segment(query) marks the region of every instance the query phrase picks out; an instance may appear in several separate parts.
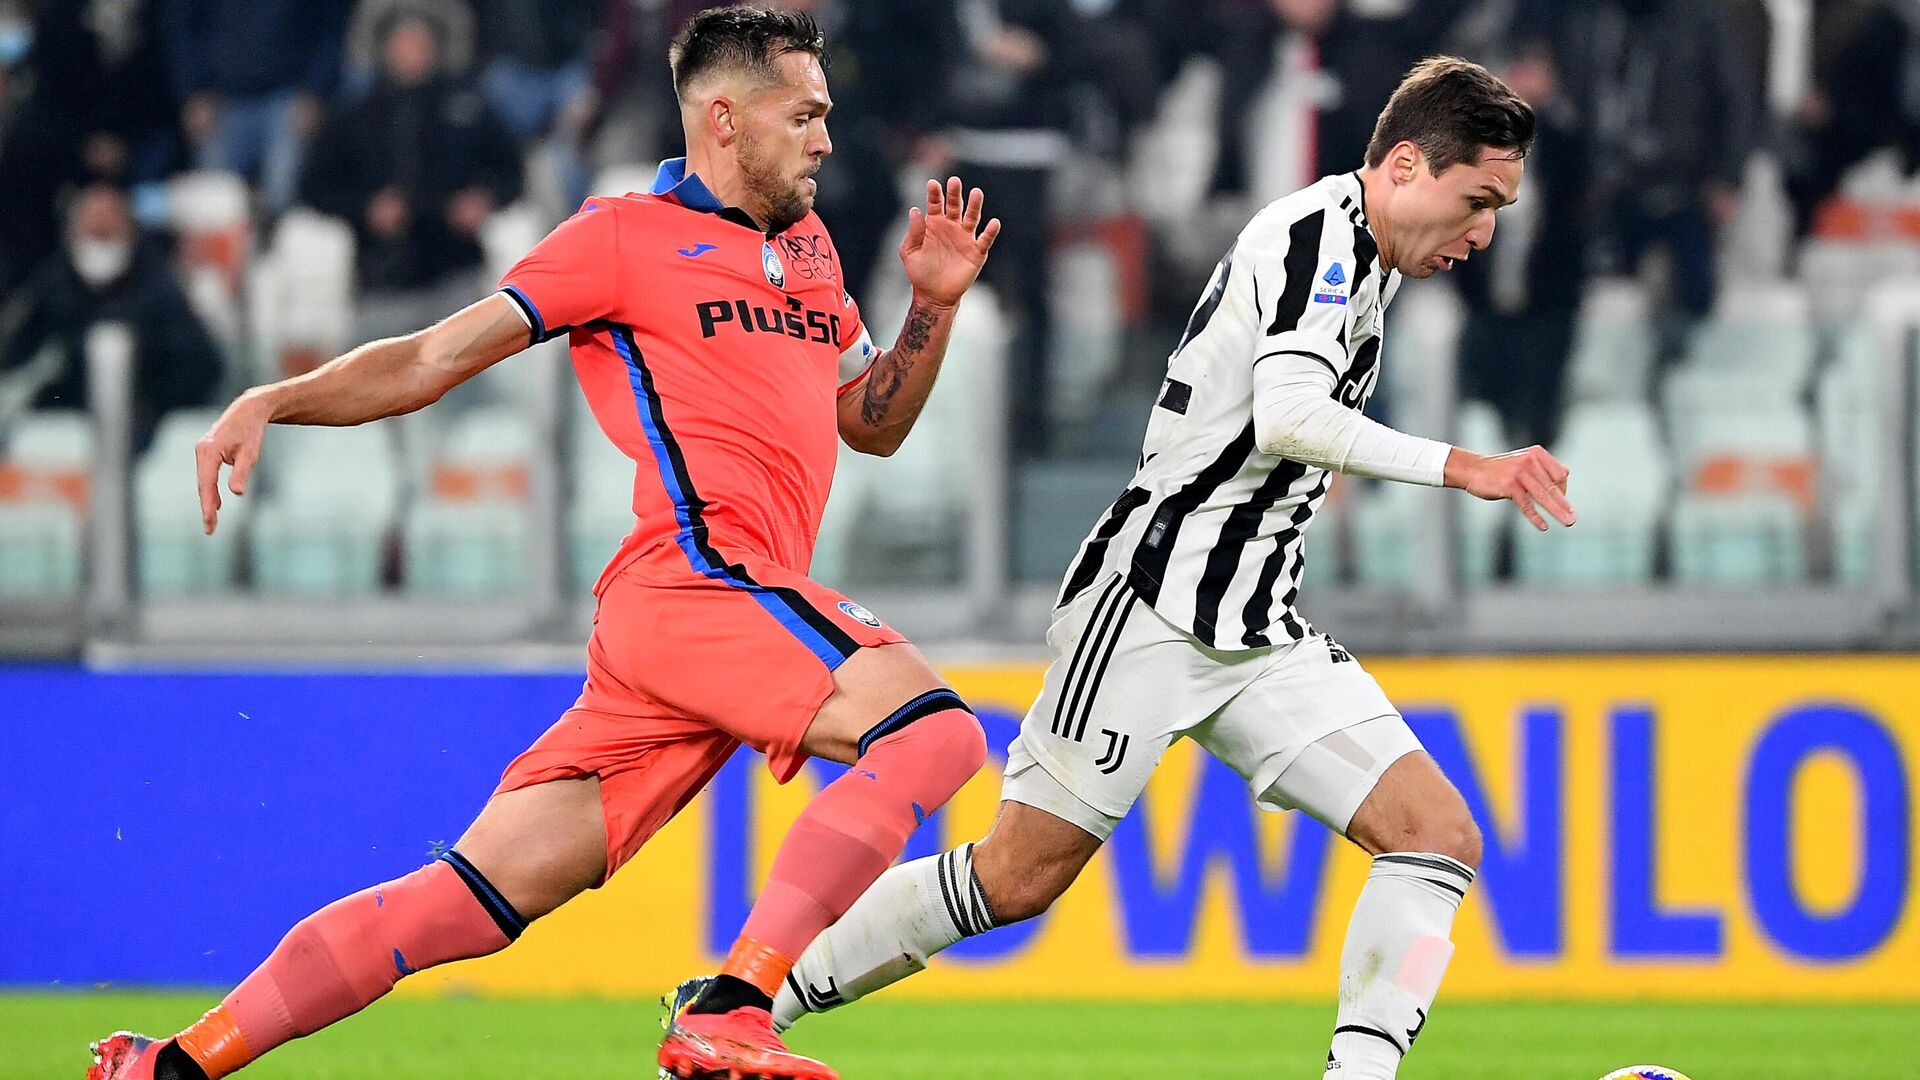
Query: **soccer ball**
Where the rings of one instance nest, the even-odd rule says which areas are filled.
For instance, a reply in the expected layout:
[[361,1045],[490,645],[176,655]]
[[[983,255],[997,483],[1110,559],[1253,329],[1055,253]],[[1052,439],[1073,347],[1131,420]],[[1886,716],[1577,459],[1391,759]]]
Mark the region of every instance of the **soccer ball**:
[[1676,1070],[1664,1066],[1652,1065],[1636,1065],[1610,1072],[1600,1080],[1689,1080],[1688,1077]]

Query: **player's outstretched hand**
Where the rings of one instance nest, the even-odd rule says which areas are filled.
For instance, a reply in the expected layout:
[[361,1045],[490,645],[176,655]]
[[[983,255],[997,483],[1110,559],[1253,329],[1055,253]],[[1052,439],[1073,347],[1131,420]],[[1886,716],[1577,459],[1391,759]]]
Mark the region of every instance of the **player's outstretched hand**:
[[195,446],[198,489],[205,533],[211,535],[215,530],[221,499],[218,487],[222,465],[233,465],[228,487],[235,496],[243,496],[253,467],[258,460],[266,427],[270,419],[266,404],[251,394],[243,394],[231,404]]
[[1547,451],[1537,446],[1489,457],[1456,449],[1448,458],[1445,483],[1488,501],[1512,500],[1537,530],[1545,531],[1550,527],[1541,512],[1543,508],[1564,526],[1572,527],[1578,520],[1566,496],[1570,472]]
[[977,277],[1002,226],[997,217],[981,225],[984,194],[978,187],[966,195],[959,177],[949,177],[944,187],[936,180],[928,180],[926,208],[914,207],[909,212],[909,228],[899,252],[912,288],[918,296],[944,305],[955,305]]

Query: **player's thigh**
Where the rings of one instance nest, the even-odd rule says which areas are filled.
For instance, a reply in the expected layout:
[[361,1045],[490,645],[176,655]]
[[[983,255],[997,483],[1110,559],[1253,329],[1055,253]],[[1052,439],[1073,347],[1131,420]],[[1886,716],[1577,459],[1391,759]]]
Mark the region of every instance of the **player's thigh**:
[[1421,748],[1417,740],[1372,676],[1340,646],[1315,633],[1272,656],[1266,669],[1222,710],[1193,732],[1194,740],[1245,778],[1257,802],[1271,810],[1299,809],[1344,835],[1355,813],[1396,760]]
[[582,890],[602,885],[699,792],[724,765],[738,745],[731,737],[697,720],[658,713],[653,703],[639,699],[614,680],[601,662],[601,651],[590,643],[587,680],[580,699],[508,766],[485,809],[456,847],[526,919],[546,914]]
[[1065,892],[1100,847],[1103,840],[1083,827],[1041,808],[1014,801],[1003,801],[988,835],[974,847],[972,866],[984,889],[998,925],[1037,917]]
[[601,785],[598,776],[551,780],[494,794],[455,847],[524,918],[531,920],[549,913],[579,893],[599,884],[606,872],[607,835],[603,817]]
[[1371,855],[1400,851],[1431,852],[1448,856],[1477,869],[1482,851],[1482,838],[1463,799],[1429,754],[1421,751],[1401,755],[1389,766],[1354,813],[1345,835]]
[[862,738],[905,705],[932,691],[946,688],[946,683],[914,645],[903,641],[860,648],[832,671],[832,692],[817,710],[801,741],[801,750],[808,755],[849,764],[856,760]]
[[1236,658],[1208,652],[1160,618],[1115,575],[1085,591],[1057,613],[1047,636],[1052,658],[1038,695],[1009,751],[1002,798],[1048,811],[1104,840],[1130,809],[1172,741],[1220,707],[1256,669]]
[[710,578],[672,564],[672,551],[656,560],[637,560],[611,577],[601,592],[594,637],[609,684],[656,713],[695,721],[766,754],[770,770],[781,783],[793,778],[809,753],[851,763],[858,738],[916,695],[941,684],[928,665],[898,634],[865,608],[805,576],[754,555],[734,555],[732,577]]

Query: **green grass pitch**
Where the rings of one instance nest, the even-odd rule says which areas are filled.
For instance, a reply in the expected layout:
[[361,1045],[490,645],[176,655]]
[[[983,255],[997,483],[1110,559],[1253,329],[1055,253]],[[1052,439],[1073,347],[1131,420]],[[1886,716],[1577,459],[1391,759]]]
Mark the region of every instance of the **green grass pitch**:
[[[849,1080],[1113,1080],[1318,1078],[1332,1010],[1330,1004],[934,1003],[875,1000],[812,1020],[794,1033],[793,1046],[835,1064]],[[1486,1004],[1442,1002],[1401,1074],[1404,1080],[1593,1080],[1619,1066],[1654,1062],[1681,1069],[1697,1080],[1914,1080],[1920,1076],[1920,1005]],[[651,1078],[659,1012],[651,1003],[601,1000],[400,999],[384,1002],[315,1037],[289,1045],[243,1075],[261,1080],[379,1080]],[[13,1080],[80,1080],[88,1041],[120,1027],[170,1034],[214,1001],[212,994],[0,994],[0,1075]]]

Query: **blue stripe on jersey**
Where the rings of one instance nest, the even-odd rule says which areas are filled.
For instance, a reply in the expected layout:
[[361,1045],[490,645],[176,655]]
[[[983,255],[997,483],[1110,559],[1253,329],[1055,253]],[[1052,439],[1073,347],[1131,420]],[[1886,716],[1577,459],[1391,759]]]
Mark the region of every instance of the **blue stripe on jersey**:
[[661,479],[672,501],[677,523],[676,542],[696,572],[748,592],[758,603],[832,671],[857,650],[858,644],[840,633],[841,641],[833,641],[797,609],[793,601],[753,581],[742,568],[727,564],[705,541],[706,527],[699,514],[700,502],[684,469],[651,385],[651,378],[627,329],[616,325],[611,331],[612,340],[627,366],[641,424],[652,449]]

